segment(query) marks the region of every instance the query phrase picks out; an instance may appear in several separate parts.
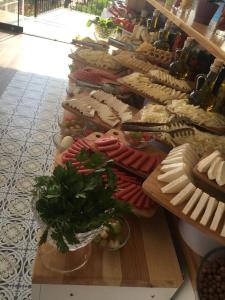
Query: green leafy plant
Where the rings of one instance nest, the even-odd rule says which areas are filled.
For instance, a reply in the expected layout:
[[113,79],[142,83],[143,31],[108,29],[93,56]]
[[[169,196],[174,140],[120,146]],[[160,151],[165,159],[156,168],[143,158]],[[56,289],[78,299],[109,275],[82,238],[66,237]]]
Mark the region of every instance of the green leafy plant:
[[88,20],[87,23],[87,27],[89,27],[93,24],[100,26],[103,29],[116,29],[117,27],[118,26],[114,23],[112,18],[107,18],[97,17],[93,20]]
[[73,166],[70,162],[66,163],[66,168],[61,166],[57,166],[54,171],[52,176],[40,176],[35,179],[36,183],[33,193],[37,200],[35,206],[36,211],[40,219],[46,226],[39,243],[41,245],[46,242],[49,234],[56,244],[59,251],[64,252],[69,251],[68,244],[72,245],[80,243],[75,234],[86,232],[97,228],[105,223],[114,216],[119,215],[130,210],[129,206],[125,203],[119,201],[114,198],[113,194],[116,190],[116,177],[111,167],[111,161],[107,161],[101,153],[97,153],[91,154],[86,151],[81,151],[76,158],[79,161],[88,169],[94,169],[89,175],[80,174],[78,168]]

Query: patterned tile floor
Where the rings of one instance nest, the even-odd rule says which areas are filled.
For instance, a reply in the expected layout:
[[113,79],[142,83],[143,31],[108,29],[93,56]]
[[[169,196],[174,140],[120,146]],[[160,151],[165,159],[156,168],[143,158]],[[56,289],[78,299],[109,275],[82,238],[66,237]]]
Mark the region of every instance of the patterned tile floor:
[[61,103],[65,95],[66,80],[53,78],[45,76],[18,71],[14,76],[4,92],[0,97],[0,300],[26,300],[31,299],[31,274],[32,264],[35,255],[37,226],[34,221],[31,206],[31,201],[32,197],[30,192],[33,184],[33,177],[37,175],[46,174],[50,174],[55,149],[52,140],[53,133],[57,131],[57,122],[58,116],[61,112]]

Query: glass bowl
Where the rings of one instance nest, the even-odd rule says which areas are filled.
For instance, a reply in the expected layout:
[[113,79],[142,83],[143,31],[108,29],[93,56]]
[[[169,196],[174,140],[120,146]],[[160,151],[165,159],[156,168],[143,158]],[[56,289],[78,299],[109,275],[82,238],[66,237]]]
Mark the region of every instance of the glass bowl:
[[152,136],[150,133],[146,132],[132,132],[124,131],[124,136],[127,142],[131,147],[139,149],[142,149],[148,146],[149,146],[149,142],[152,140]]
[[217,248],[209,252],[202,260],[197,273],[196,283],[199,300],[211,299],[216,300],[225,299],[225,247],[220,247],[222,248]]
[[103,225],[101,232],[99,234],[94,241],[101,247],[107,250],[112,251],[116,251],[120,249],[125,246],[130,237],[130,228],[129,224],[125,218],[121,217],[113,217],[107,224]]

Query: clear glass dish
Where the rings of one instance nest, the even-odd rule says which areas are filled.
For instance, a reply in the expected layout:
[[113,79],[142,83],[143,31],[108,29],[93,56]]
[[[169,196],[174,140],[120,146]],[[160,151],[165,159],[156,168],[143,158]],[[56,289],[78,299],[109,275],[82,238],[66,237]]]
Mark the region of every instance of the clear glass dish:
[[130,237],[130,228],[129,224],[125,218],[121,217],[115,217],[109,222],[114,221],[119,222],[114,229],[110,230],[111,229],[107,230],[109,223],[107,226],[107,224],[103,226],[102,227],[101,231],[95,239],[94,242],[98,244],[101,247],[107,250],[112,251],[116,251],[120,249],[125,246]]

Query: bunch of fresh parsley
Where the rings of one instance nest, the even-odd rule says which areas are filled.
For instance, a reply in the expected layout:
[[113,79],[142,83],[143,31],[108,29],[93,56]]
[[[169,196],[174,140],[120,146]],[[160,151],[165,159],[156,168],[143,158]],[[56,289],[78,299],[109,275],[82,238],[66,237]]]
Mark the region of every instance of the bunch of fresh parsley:
[[113,194],[116,190],[116,177],[111,167],[111,161],[107,161],[101,153],[96,153],[92,154],[86,151],[81,151],[76,158],[79,161],[88,169],[95,169],[92,173],[85,175],[78,172],[79,168],[74,167],[70,162],[66,163],[66,167],[58,166],[55,168],[52,176],[44,176],[36,177],[36,182],[34,191],[34,195],[37,199],[36,204],[36,210],[41,220],[46,225],[46,229],[42,235],[39,244],[40,245],[46,242],[49,234],[56,244],[59,251],[64,252],[69,250],[67,243],[72,245],[79,243],[76,237],[76,233],[86,232],[97,228],[114,216],[129,211],[128,205],[115,199]]

